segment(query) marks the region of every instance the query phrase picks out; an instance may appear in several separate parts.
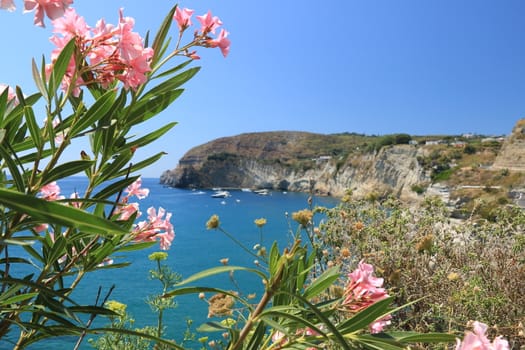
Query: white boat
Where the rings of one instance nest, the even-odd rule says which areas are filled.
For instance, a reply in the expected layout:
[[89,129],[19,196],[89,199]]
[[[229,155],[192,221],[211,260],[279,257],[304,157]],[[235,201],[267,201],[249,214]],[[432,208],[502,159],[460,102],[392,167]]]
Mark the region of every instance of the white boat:
[[255,193],[259,195],[267,195],[269,194],[269,190],[265,189],[260,189],[262,190],[258,190],[252,191]]
[[220,190],[222,191],[217,191],[211,195],[211,197],[216,198],[224,198],[229,197],[231,196],[229,192],[228,191],[224,191]]

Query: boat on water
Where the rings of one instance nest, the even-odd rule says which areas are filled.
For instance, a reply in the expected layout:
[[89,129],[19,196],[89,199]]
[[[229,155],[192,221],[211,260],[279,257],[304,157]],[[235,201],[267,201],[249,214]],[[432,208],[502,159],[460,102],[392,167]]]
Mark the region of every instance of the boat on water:
[[213,198],[224,198],[229,197],[231,196],[229,192],[229,191],[220,190],[215,192],[210,196]]
[[255,193],[259,195],[267,195],[269,194],[269,190],[267,189],[262,189],[253,191]]

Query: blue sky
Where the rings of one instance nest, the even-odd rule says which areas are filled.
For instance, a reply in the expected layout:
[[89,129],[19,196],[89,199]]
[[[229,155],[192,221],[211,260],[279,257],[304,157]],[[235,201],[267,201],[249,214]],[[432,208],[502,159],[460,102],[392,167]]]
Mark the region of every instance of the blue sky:
[[[200,0],[179,2],[181,6],[195,9],[198,15],[210,10],[222,20],[232,42],[230,55],[225,60],[218,50],[200,50],[202,71],[186,86],[186,92],[155,121],[159,124],[174,120],[180,123],[167,135],[139,153],[141,157],[162,150],[169,152],[159,163],[142,172],[149,177],[158,177],[164,170],[174,168],[182,155],[192,147],[216,138],[254,131],[295,130],[323,133],[354,132],[369,134],[408,133],[418,135],[476,133],[491,135],[508,134],[517,120],[525,117],[525,0],[492,1],[480,0],[400,0],[266,1]],[[51,26],[43,29],[32,26],[32,14],[22,14],[21,0],[15,13],[0,12],[4,49],[0,56],[1,82],[20,85],[26,93],[34,92],[30,71],[31,58],[49,57]],[[135,17],[137,30],[143,35],[147,29],[155,31],[174,1],[76,0],[74,6],[91,26],[102,16],[110,23],[117,23],[119,7],[123,7],[125,15]]]

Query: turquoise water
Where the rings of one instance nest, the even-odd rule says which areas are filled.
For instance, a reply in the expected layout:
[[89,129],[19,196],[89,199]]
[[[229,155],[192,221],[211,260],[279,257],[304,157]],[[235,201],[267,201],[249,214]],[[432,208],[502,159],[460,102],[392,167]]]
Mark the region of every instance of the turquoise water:
[[[254,257],[241,249],[222,233],[215,230],[206,230],[205,224],[212,214],[217,214],[223,228],[250,248],[259,243],[260,233],[253,221],[258,218],[267,218],[267,223],[263,230],[263,245],[270,246],[273,241],[277,241],[282,248],[290,241],[290,232],[296,230],[297,225],[285,215],[308,207],[307,194],[272,192],[266,196],[261,196],[251,192],[231,191],[231,198],[211,198],[212,190],[194,191],[169,188],[159,184],[157,179],[143,179],[143,187],[150,188],[150,195],[145,199],[139,201],[143,217],[147,216],[146,209],[151,206],[162,207],[173,214],[171,221],[175,228],[176,236],[165,263],[185,278],[204,269],[219,266],[221,258],[229,258],[229,264],[253,267]],[[131,262],[131,266],[120,269],[112,269],[95,273],[84,279],[74,294],[77,299],[87,302],[94,302],[100,286],[103,297],[114,283],[115,287],[110,298],[128,305],[127,311],[135,318],[135,327],[152,326],[156,325],[156,317],[145,302],[148,295],[161,292],[160,282],[148,279],[148,272],[155,266],[148,258],[149,254],[160,249],[156,246],[150,249],[114,257],[116,262]],[[177,297],[178,305],[176,309],[167,311],[165,318],[168,338],[180,340],[186,327],[185,318],[190,317],[194,322],[194,328],[207,321],[207,304],[199,299],[197,295]],[[236,273],[235,278],[243,294],[256,292],[259,298],[262,287],[261,280],[242,273]],[[74,337],[47,340],[28,348],[33,350],[48,349],[72,349],[76,341]],[[201,286],[217,286],[232,290],[237,290],[226,273],[197,284]],[[81,190],[82,182],[77,179],[59,183],[63,193],[67,196],[74,190]],[[313,197],[313,205],[333,206],[338,203],[336,199],[325,197]],[[104,326],[105,320],[101,318],[96,320],[95,326]],[[85,340],[81,349],[92,349]],[[7,344],[0,342],[0,349],[9,349]]]

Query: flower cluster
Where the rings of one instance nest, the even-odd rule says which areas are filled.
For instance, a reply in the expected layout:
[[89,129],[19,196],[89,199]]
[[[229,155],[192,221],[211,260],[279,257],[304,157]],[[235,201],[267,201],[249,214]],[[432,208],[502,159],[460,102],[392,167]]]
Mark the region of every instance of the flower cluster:
[[[38,26],[44,27],[44,15],[53,20],[62,16],[67,8],[73,3],[73,0],[24,0],[24,8],[25,12],[35,11],[34,24]],[[0,9],[5,9],[9,11],[14,11],[16,7],[13,0],[0,0]]]
[[148,215],[148,220],[139,222],[133,230],[132,234],[135,241],[140,242],[154,241],[158,239],[160,242],[160,247],[163,251],[169,249],[175,236],[174,229],[171,223],[170,224],[171,213],[166,213],[165,209],[159,206],[158,214],[154,207],[150,207],[147,211]]
[[[153,56],[153,49],[144,47],[140,34],[133,32],[134,18],[124,16],[121,8],[119,15],[119,23],[115,25],[106,23],[104,19],[99,20],[95,27],[88,26],[83,17],[79,16],[72,7],[65,11],[63,16],[52,21],[55,35],[50,40],[56,47],[50,55],[53,63],[70,40],[75,40],[77,50],[71,59],[62,83],[62,87],[66,92],[70,88],[75,96],[79,95],[81,86],[97,83],[103,87],[108,88],[117,81],[121,81],[126,89],[131,88],[135,89],[147,80],[146,73],[151,71],[150,62]],[[46,72],[50,72],[52,68],[52,63],[46,67]]]
[[[148,215],[148,220],[139,222],[133,229],[131,234],[135,242],[143,242],[159,240],[161,249],[166,251],[170,247],[175,235],[173,226],[170,222],[172,213],[167,213],[161,206],[158,211],[154,207],[150,207],[147,211]],[[146,198],[149,194],[149,189],[142,187],[142,181],[140,177],[125,189],[126,194],[121,201],[115,213],[119,220],[127,220],[133,216],[140,217],[139,205],[137,202],[129,203],[130,198],[134,196],[140,199]]]
[[[361,261],[358,263],[358,268],[348,275],[349,281],[345,288],[344,297],[342,304],[345,310],[355,313],[363,310],[375,303],[388,297],[388,295],[383,287],[383,279],[374,276],[374,267]],[[386,325],[390,324],[391,315],[388,315],[372,323],[369,327],[372,333],[380,333]]]
[[[216,16],[212,15],[211,11],[208,11],[207,13],[201,16],[196,16],[197,20],[201,23],[201,29],[194,32],[194,40],[195,46],[200,46],[214,48],[219,48],[224,57],[228,56],[230,49],[230,40],[227,38],[229,34],[225,29],[221,29],[218,35],[214,38],[209,35],[212,34],[216,35],[216,30],[222,25],[222,21]],[[184,31],[189,28],[192,24],[191,18],[195,10],[184,8],[182,9],[177,6],[173,19],[177,22],[181,36]],[[185,55],[193,59],[199,59],[199,57],[195,51],[190,52],[189,50],[185,50]]]
[[509,346],[508,342],[500,336],[497,336],[491,344],[490,340],[486,337],[486,332],[488,328],[487,325],[477,321],[473,321],[473,331],[467,331],[462,342],[457,338],[456,350],[469,350],[473,349],[486,350],[508,350]]

